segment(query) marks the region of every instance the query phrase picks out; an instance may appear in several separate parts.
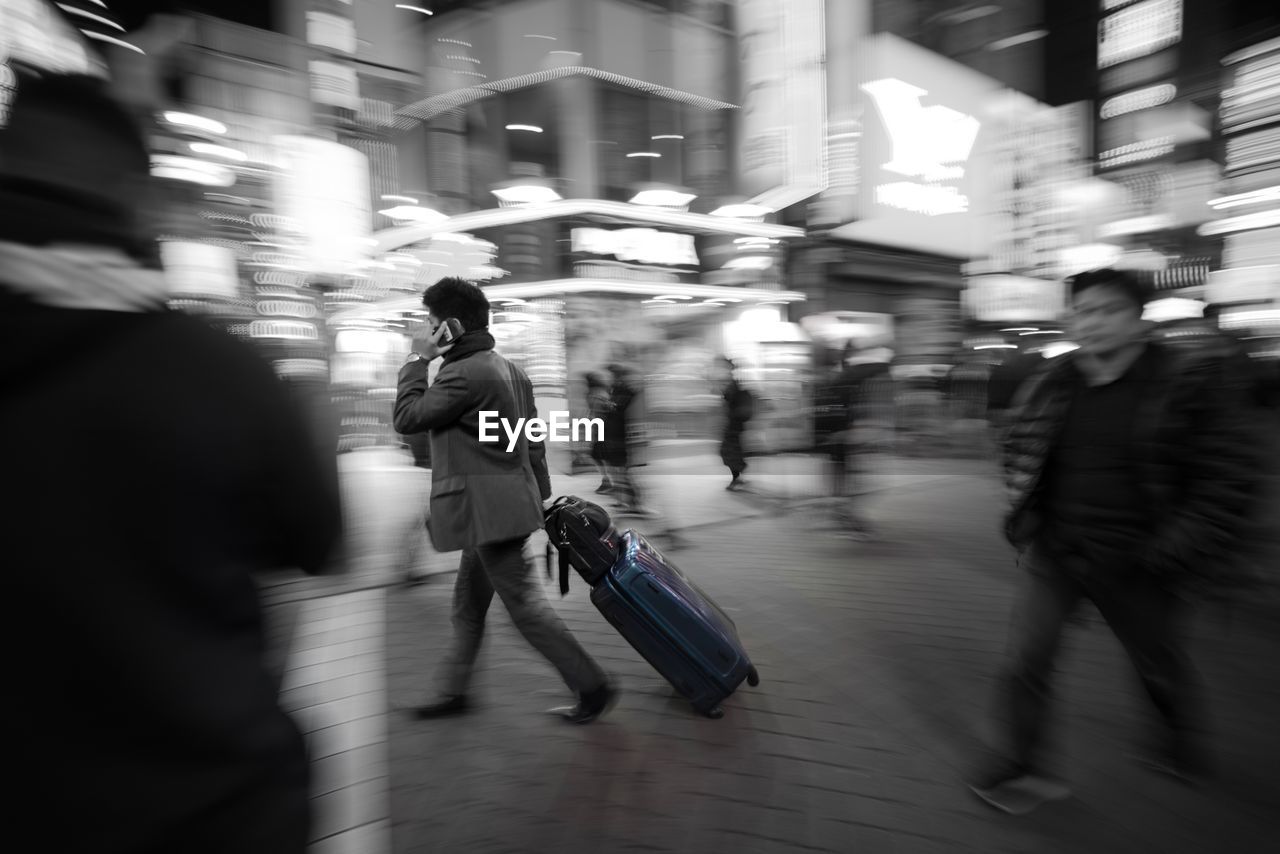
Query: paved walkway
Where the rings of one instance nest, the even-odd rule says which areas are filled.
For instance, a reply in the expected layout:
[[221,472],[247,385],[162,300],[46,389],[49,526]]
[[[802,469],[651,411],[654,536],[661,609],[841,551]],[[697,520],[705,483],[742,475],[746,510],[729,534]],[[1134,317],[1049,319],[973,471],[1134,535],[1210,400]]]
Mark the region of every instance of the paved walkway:
[[[1063,767],[1077,787],[1078,799],[1019,820],[993,814],[963,789],[960,777],[979,749],[993,671],[999,662],[1014,577],[1008,552],[995,533],[1002,496],[987,462],[873,459],[863,480],[865,507],[883,531],[881,541],[856,545],[824,525],[818,461],[799,457],[754,460],[749,472],[756,491],[728,494],[720,461],[706,454],[656,460],[640,471],[655,500],[682,529],[681,547],[669,553],[734,615],[765,681],[732,697],[721,722],[697,718],[595,612],[578,584],[564,600],[548,585],[553,604],[625,687],[622,703],[607,719],[589,727],[567,728],[541,711],[568,699],[551,669],[519,640],[501,608],[495,609],[476,687],[483,705],[467,718],[420,724],[402,711],[427,695],[434,663],[448,640],[449,574],[404,587],[397,561],[413,536],[430,477],[395,454],[368,452],[344,463],[351,538],[347,574],[330,579],[277,578],[267,591],[274,623],[288,643],[285,701],[308,733],[316,764],[316,852],[651,851],[1254,851],[1280,832],[1274,768],[1280,766],[1280,694],[1268,663],[1280,652],[1280,610],[1204,611],[1191,629],[1213,694],[1225,773],[1220,783],[1198,794],[1146,775],[1123,760],[1122,752],[1141,731],[1145,710],[1114,640],[1092,614],[1068,644],[1060,693]],[[556,493],[592,494],[596,477],[555,475]],[[457,560],[422,547],[417,572],[445,573]],[[665,519],[628,520],[669,549]]]

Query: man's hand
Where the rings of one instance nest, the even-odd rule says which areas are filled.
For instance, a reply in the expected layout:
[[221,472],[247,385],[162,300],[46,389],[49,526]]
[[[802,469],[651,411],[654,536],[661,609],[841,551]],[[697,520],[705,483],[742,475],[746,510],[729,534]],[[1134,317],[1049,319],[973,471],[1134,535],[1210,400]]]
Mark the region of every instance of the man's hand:
[[413,334],[411,340],[411,349],[428,361],[440,356],[441,352],[433,339],[434,335],[428,323],[421,323]]

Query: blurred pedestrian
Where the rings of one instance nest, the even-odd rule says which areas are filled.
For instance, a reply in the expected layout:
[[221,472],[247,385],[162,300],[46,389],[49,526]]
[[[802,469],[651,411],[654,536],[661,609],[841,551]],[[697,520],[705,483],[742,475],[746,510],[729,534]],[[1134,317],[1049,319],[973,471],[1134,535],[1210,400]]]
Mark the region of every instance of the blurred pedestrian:
[[[612,405],[609,380],[598,371],[590,371],[585,374],[587,389],[588,417],[592,419],[599,419],[602,423],[607,422]],[[607,457],[604,437],[592,442],[590,453],[591,459],[601,477],[601,482],[594,492],[600,494],[607,494],[613,490],[613,484],[610,478],[606,464]]]
[[745,488],[741,477],[747,466],[743,443],[743,434],[747,424],[755,415],[755,397],[740,381],[737,364],[726,356],[722,361],[725,371],[726,380],[722,395],[725,405],[725,421],[720,449],[721,460],[730,471],[731,481],[725,488],[732,491]]
[[621,511],[632,515],[647,516],[651,514],[645,503],[642,489],[635,471],[639,464],[638,453],[644,440],[644,413],[640,398],[641,390],[628,366],[613,362],[608,367],[611,377],[609,407],[605,422],[603,451],[615,498]]
[[[427,537],[425,527],[428,515],[424,512],[414,514],[400,539],[397,573],[410,585],[426,581],[427,575],[419,572],[419,565],[426,546]],[[413,467],[428,473],[425,477],[430,478],[431,462],[430,439],[427,431],[400,436],[412,455]]]
[[195,319],[165,309],[167,290],[143,216],[149,201],[150,162],[143,134],[99,78],[18,67],[8,123],[0,132],[0,428],[7,505],[1,534],[9,583],[5,674],[15,702],[9,704],[13,833],[51,851],[303,853],[309,840],[308,760],[300,731],[278,704],[279,678],[270,668],[255,573],[292,566],[313,573],[326,568],[340,525],[335,458],[317,455],[311,428],[271,369],[251,348]]
[[1071,279],[1070,327],[1080,349],[1050,362],[1024,383],[1007,444],[1005,464],[1012,505],[1005,532],[1019,552],[1023,575],[1013,616],[1008,661],[1002,679],[1002,740],[997,757],[972,781],[971,788],[992,806],[1018,814],[1070,791],[1046,771],[1042,746],[1051,681],[1063,628],[1083,598],[1091,600],[1123,644],[1164,724],[1144,761],[1150,766],[1187,779],[1202,776],[1210,769],[1201,693],[1180,634],[1187,599],[1227,562],[1256,487],[1240,387],[1225,376],[1223,361],[1174,351],[1147,340],[1148,326],[1142,319],[1145,291],[1130,273],[1099,269]]
[[820,380],[815,391],[815,439],[819,450],[826,458],[827,495],[831,503],[831,512],[836,521],[853,537],[864,540],[870,536],[870,524],[854,509],[854,498],[851,486],[851,457],[861,450],[854,443],[859,390],[859,382],[875,373],[866,369],[870,362],[858,359],[856,347],[850,341],[830,367],[827,375]]
[[[617,691],[547,603],[524,552],[528,536],[543,525],[542,504],[552,496],[543,442],[531,442],[521,433],[513,450],[507,451],[507,442],[480,442],[480,411],[493,412],[510,424],[537,416],[532,385],[524,371],[495,352],[495,341],[488,329],[490,305],[480,287],[459,278],[445,278],[428,288],[423,297],[428,322],[413,343],[414,351],[400,373],[394,416],[394,428],[403,434],[430,430],[433,470],[429,528],[435,547],[441,551],[462,550],[453,599],[454,644],[439,672],[440,697],[415,711],[421,719],[464,713],[469,707],[470,682],[483,637],[487,612],[496,593],[524,638],[553,665],[578,699],[576,706],[556,710],[574,723],[587,723],[599,717],[615,699]],[[428,385],[428,364],[439,356],[444,357],[434,382]]]

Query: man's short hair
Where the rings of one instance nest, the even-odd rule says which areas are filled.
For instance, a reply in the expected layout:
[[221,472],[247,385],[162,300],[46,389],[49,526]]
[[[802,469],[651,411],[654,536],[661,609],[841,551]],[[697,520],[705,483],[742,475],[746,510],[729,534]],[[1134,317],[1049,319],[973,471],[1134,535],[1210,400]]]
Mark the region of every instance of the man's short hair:
[[489,322],[490,304],[482,289],[473,283],[457,277],[447,277],[437,282],[425,290],[423,297],[423,305],[439,319],[456,318],[467,332],[488,328]]
[[1086,289],[1102,285],[1113,287],[1128,297],[1140,308],[1146,304],[1149,295],[1146,287],[1133,272],[1111,268],[1102,268],[1081,273],[1067,279],[1072,300]]

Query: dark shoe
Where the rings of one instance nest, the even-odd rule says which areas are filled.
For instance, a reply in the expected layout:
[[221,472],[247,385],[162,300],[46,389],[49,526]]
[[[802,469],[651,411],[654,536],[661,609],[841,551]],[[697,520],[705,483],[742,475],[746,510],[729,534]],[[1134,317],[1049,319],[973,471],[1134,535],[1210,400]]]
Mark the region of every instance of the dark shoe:
[[1071,791],[1065,784],[1047,777],[1028,772],[1025,768],[1011,763],[1000,763],[969,784],[969,789],[990,806],[1012,815],[1023,815],[1050,801],[1062,800],[1071,797]]
[[593,692],[580,694],[578,703],[574,706],[553,710],[569,721],[576,724],[584,724],[592,722],[603,714],[616,703],[619,692],[617,688],[609,683],[605,683],[602,687]]
[[470,707],[466,695],[451,695],[442,698],[436,702],[416,708],[413,715],[420,719],[429,719],[463,714]]

